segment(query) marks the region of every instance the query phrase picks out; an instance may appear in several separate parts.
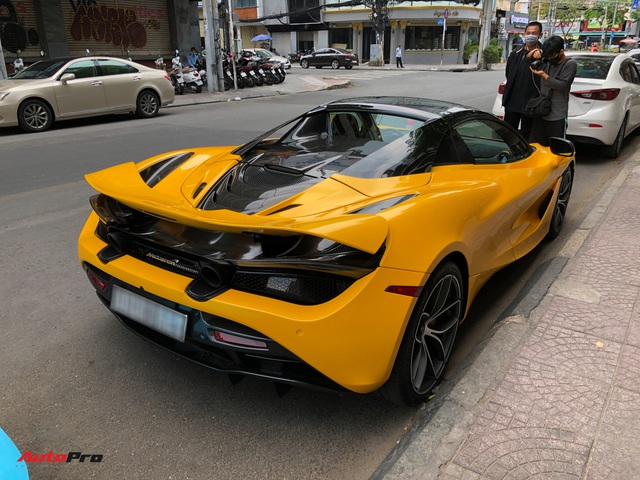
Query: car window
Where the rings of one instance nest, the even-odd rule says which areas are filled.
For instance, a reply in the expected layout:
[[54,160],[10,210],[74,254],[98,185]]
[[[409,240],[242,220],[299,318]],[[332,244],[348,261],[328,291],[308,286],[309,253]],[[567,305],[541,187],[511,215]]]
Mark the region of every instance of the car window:
[[620,74],[624,81],[636,84],[640,83],[640,80],[638,76],[638,72],[635,64],[631,61],[626,61],[621,64],[620,70]]
[[604,79],[606,79],[612,63],[615,57],[611,56],[603,57],[575,55],[571,57],[577,62],[577,69],[576,78]]
[[631,62],[629,64],[629,68],[631,72],[632,82],[632,83],[636,84],[640,84],[640,73],[636,64]]
[[140,71],[138,69],[132,66],[120,61],[109,59],[99,59],[98,62],[102,75],[115,75],[124,74],[137,73]]
[[55,74],[59,69],[63,67],[67,60],[62,60],[45,60],[37,62],[31,65],[12,77],[13,80],[18,79],[40,79],[49,78]]
[[95,77],[97,74],[95,64],[93,60],[81,60],[71,64],[64,70],[63,74],[74,74],[76,79],[85,78]]
[[502,164],[520,160],[530,154],[531,148],[522,138],[505,125],[497,121],[482,118],[470,120],[455,126],[454,130],[468,149],[476,164]]
[[320,54],[325,54],[329,53],[329,50],[327,49],[318,49],[320,50],[316,50],[315,52],[317,55]]
[[469,164],[474,162],[473,156],[458,134],[455,132],[448,132],[443,138],[438,149],[434,162],[435,165],[447,165],[463,163]]

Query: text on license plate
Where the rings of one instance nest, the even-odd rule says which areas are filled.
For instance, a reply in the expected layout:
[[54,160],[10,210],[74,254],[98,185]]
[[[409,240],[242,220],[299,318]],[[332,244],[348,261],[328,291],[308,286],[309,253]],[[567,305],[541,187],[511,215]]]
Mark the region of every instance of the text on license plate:
[[113,287],[111,301],[111,308],[115,311],[124,315],[150,328],[179,341],[184,342],[186,334],[187,319],[187,315],[183,314],[115,285]]

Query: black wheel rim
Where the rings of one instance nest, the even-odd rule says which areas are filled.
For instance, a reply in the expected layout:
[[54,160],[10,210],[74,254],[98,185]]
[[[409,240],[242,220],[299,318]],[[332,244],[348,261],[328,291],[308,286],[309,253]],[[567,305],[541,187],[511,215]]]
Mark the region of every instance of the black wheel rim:
[[563,224],[567,209],[572,187],[572,174],[570,170],[565,172],[562,178],[554,213],[554,231],[559,232]]
[[458,325],[462,315],[462,287],[459,279],[454,274],[447,274],[441,278],[431,290],[422,310],[414,336],[414,341],[412,347],[410,369],[412,387],[417,395],[423,395],[429,392],[440,378],[443,372],[452,349],[456,334]]

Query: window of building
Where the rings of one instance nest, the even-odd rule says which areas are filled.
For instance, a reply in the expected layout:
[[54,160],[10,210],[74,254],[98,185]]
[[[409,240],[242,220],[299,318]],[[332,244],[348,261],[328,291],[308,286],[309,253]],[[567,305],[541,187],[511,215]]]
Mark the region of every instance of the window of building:
[[319,0],[288,0],[289,11],[290,13],[289,19],[291,24],[314,23],[320,23],[320,5]]
[[258,4],[257,0],[236,0],[235,3],[235,8],[247,8],[256,7],[259,5]]
[[[408,26],[406,31],[405,48],[406,51],[413,50],[443,50],[443,26]],[[444,50],[458,50],[460,39],[460,27],[456,26],[448,26],[444,36]]]
[[353,36],[351,28],[337,28],[330,30],[331,39],[330,43],[332,47],[336,48],[340,48],[350,50],[354,47],[352,42]]

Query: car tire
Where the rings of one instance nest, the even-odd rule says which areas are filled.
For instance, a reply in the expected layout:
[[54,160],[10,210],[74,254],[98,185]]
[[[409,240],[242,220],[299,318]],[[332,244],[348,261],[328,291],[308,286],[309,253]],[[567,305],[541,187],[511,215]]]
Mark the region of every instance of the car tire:
[[554,209],[547,236],[550,240],[555,238],[560,234],[562,226],[564,222],[572,188],[573,178],[573,171],[570,166],[563,174],[560,181],[559,190]]
[[334,59],[331,63],[331,68],[334,69],[339,69],[340,65],[338,60]]
[[308,60],[304,59],[303,58],[300,62],[300,66],[304,69],[307,69],[309,67],[309,63]]
[[45,131],[49,129],[53,123],[53,112],[47,103],[38,99],[28,99],[21,104],[18,110],[18,121],[20,126],[25,132],[32,133]]
[[615,139],[613,144],[608,146],[603,146],[603,154],[606,158],[611,159],[617,159],[621,152],[625,137],[625,133],[627,121],[627,115],[623,120],[622,124]]
[[154,117],[158,114],[160,107],[160,101],[158,95],[154,92],[147,90],[141,92],[138,96],[136,103],[136,115],[141,118],[149,118]]
[[389,380],[378,390],[384,398],[399,405],[414,406],[427,400],[432,390],[441,379],[454,344],[458,326],[464,315],[466,303],[466,288],[459,268],[453,261],[446,261],[437,267],[427,282],[415,306],[405,332]]

